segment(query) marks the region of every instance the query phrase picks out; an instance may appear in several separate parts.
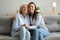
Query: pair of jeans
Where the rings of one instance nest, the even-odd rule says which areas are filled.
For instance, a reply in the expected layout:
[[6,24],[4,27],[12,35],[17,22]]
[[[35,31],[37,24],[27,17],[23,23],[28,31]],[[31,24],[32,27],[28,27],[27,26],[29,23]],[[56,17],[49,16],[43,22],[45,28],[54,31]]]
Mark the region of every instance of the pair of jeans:
[[31,36],[33,36],[32,40],[44,40],[44,37],[48,37],[50,35],[49,31],[42,28],[38,28],[40,29],[33,29],[32,33],[33,31],[33,35]]
[[20,37],[20,40],[30,40],[30,32],[23,26],[22,26],[19,31],[15,32],[14,36],[15,34],[15,37]]

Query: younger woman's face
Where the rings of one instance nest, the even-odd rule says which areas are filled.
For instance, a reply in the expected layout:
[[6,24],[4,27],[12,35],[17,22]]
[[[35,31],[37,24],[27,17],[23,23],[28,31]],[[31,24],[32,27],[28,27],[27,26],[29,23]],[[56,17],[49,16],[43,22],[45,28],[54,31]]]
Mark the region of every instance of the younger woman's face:
[[30,4],[28,8],[29,12],[32,14],[34,14],[35,9],[35,5],[34,4]]

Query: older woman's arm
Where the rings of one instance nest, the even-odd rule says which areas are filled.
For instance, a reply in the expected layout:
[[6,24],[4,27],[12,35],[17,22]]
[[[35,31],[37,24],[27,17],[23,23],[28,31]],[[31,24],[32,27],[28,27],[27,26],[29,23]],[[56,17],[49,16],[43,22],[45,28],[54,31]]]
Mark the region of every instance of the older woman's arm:
[[12,27],[13,31],[18,31],[22,25],[21,25],[17,22],[19,22],[19,17],[17,13],[15,20],[13,20],[13,29]]

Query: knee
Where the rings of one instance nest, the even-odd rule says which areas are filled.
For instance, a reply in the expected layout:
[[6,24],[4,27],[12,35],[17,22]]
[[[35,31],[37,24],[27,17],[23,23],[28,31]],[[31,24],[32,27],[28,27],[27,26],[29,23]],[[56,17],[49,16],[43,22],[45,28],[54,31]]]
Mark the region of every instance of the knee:
[[25,29],[24,25],[23,27],[22,25],[21,29]]
[[20,29],[20,31],[26,31],[26,29],[23,25]]
[[22,30],[26,30],[26,29],[23,25],[21,28]]
[[50,36],[50,32],[47,30],[46,34],[45,32],[46,36],[46,37]]

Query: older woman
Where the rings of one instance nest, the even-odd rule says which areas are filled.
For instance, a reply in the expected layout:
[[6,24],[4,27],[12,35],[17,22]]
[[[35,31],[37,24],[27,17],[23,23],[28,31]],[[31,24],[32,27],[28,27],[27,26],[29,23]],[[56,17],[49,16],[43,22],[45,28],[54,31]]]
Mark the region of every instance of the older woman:
[[30,24],[29,21],[29,17],[27,13],[28,13],[28,11],[27,4],[23,4],[20,8],[19,14],[17,14],[15,20],[13,20],[13,25],[12,29],[11,36],[16,37],[20,37],[20,40],[30,40],[30,32],[26,29],[28,29],[25,24],[29,25]]

